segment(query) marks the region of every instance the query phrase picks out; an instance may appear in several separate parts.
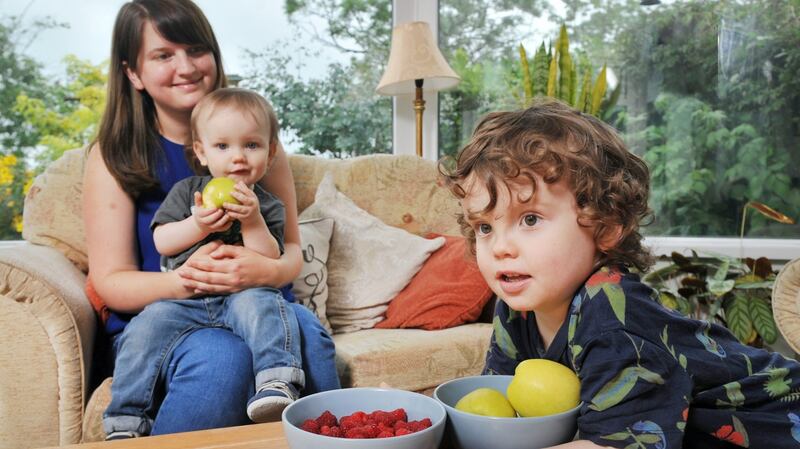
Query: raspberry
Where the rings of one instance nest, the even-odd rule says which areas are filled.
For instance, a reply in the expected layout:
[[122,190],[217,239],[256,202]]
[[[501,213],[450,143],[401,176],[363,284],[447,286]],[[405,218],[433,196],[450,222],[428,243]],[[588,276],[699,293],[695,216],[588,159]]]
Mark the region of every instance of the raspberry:
[[399,408],[390,412],[390,413],[396,421],[408,421],[408,418],[406,412],[403,408]]
[[356,428],[361,426],[361,424],[355,417],[351,416],[345,416],[340,419],[340,426],[345,432],[351,429]]
[[362,428],[358,427],[349,430],[345,432],[345,438],[356,439],[365,439],[369,437],[363,432]]
[[336,417],[329,411],[325,410],[317,419],[316,417],[316,422],[321,426],[325,425],[330,426],[334,426],[338,425]]
[[338,420],[328,409],[315,419],[306,419],[300,427],[306,431],[332,437],[341,437],[355,439],[388,438],[393,436],[406,435],[431,427],[431,421],[428,417],[417,421],[408,421],[408,417],[403,407],[390,411],[376,410],[368,414],[359,410]]
[[320,432],[320,427],[316,420],[310,419],[306,419],[301,426],[303,430],[317,434],[321,433]]

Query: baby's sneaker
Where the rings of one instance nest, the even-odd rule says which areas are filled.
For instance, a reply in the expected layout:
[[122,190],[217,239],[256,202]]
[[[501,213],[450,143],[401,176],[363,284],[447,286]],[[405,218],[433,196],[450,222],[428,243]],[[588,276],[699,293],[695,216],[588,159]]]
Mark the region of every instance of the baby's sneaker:
[[247,408],[247,413],[250,419],[256,423],[262,423],[276,421],[280,420],[283,409],[296,400],[299,396],[298,390],[291,384],[283,381],[269,381],[260,387],[255,395],[248,401]]
[[141,437],[139,433],[131,431],[113,431],[106,436],[105,441],[112,441],[116,440],[129,439]]

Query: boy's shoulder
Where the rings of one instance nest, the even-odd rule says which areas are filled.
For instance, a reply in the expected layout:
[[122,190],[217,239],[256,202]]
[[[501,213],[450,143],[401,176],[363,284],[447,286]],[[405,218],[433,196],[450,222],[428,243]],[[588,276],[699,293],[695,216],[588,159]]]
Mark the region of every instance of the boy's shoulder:
[[644,323],[658,317],[665,317],[674,313],[663,307],[656,299],[656,292],[641,281],[638,275],[617,267],[602,267],[589,277],[574,299],[570,309],[570,316],[590,319],[580,321],[585,325],[591,323],[591,327],[595,329],[592,333],[618,329],[629,329],[633,327],[639,327]]

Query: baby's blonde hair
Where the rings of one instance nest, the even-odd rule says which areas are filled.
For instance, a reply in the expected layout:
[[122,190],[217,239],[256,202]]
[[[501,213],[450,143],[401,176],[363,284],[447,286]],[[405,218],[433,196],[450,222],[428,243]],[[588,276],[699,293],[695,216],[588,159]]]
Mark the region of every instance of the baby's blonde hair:
[[[220,88],[204,96],[193,109],[191,116],[191,123],[192,143],[199,141],[201,130],[200,122],[211,116],[217,107],[230,107],[236,110],[248,113],[253,117],[258,125],[268,130],[269,145],[278,144],[279,125],[276,114],[271,104],[262,96],[251,90],[240,88]],[[195,173],[207,173],[207,169],[201,165],[194,154],[190,144],[186,149],[187,159]]]

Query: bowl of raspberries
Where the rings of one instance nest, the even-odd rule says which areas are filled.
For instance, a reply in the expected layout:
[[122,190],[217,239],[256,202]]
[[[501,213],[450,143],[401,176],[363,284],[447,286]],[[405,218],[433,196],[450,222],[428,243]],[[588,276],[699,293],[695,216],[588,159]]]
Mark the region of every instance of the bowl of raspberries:
[[444,407],[434,399],[421,394],[403,390],[379,388],[349,388],[318,393],[299,399],[283,410],[282,419],[284,431],[289,447],[293,449],[350,449],[357,448],[394,449],[435,449],[439,447],[444,433],[446,414]]

